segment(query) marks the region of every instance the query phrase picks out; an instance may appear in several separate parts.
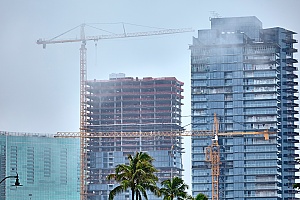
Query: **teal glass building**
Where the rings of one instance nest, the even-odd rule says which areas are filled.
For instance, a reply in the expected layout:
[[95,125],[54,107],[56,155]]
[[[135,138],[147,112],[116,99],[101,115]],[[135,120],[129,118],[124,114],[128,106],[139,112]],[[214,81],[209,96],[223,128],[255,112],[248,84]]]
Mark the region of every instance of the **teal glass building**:
[[[192,130],[212,130],[214,112],[218,116],[220,124],[219,132],[245,132],[271,130],[277,132],[267,140],[261,135],[242,135],[231,137],[219,136],[218,140],[220,147],[220,160],[218,184],[218,195],[220,200],[277,200],[281,199],[286,200],[296,199],[293,185],[298,177],[295,159],[300,156],[296,153],[298,140],[294,138],[300,134],[296,132],[298,119],[297,102],[297,69],[294,65],[298,62],[293,55],[298,50],[293,47],[297,42],[294,38],[295,32],[279,27],[263,29],[261,21],[254,17],[211,18],[211,29],[198,31],[198,37],[193,39],[193,43],[190,47],[191,51],[191,94]],[[205,147],[210,146],[212,142],[212,137],[192,137],[192,191],[194,196],[201,192],[212,198],[212,172],[210,163],[205,161],[206,156]]]
[[18,187],[13,186],[16,178],[7,178],[0,186],[0,200],[56,200],[80,200],[80,168],[79,138],[54,138],[53,136],[42,134],[0,132],[0,162],[1,166],[0,171],[0,178],[2,179],[7,176],[15,176],[18,172],[20,183],[24,186]]

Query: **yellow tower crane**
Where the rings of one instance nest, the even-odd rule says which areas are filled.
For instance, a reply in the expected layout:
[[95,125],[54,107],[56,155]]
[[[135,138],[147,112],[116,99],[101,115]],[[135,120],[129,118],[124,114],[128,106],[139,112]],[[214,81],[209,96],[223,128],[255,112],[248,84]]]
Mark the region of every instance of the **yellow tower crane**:
[[[86,92],[87,70],[87,57],[86,52],[87,50],[86,45],[87,41],[95,41],[107,39],[128,38],[135,37],[150,36],[159,35],[180,33],[187,32],[193,32],[192,28],[172,29],[163,29],[158,31],[142,32],[126,33],[125,30],[124,24],[123,22],[124,33],[122,34],[101,35],[95,36],[86,36],[85,32],[85,28],[86,24],[82,24],[71,29],[53,38],[48,40],[40,39],[37,40],[37,44],[43,45],[44,50],[47,44],[70,43],[77,42],[81,42],[80,55],[80,143],[81,173],[81,177],[80,175],[81,183],[80,195],[81,200],[85,200],[86,198],[87,190],[85,176],[86,178],[86,172],[87,166],[85,165],[87,157],[86,155],[87,153],[84,147],[86,143],[86,137],[83,136],[86,134],[86,123],[87,119],[86,106]],[[64,39],[57,39],[67,33],[80,27],[80,38]]]
[[205,161],[209,162],[211,167],[212,188],[212,200],[219,200],[219,186],[220,166],[221,163],[220,158],[220,147],[218,141],[218,136],[231,136],[244,135],[248,135],[263,134],[265,140],[269,140],[269,134],[274,134],[276,133],[267,131],[253,132],[237,132],[223,133],[219,133],[219,122],[216,113],[214,115],[214,122],[212,134],[212,142],[210,146],[205,148]]
[[[200,131],[202,130],[196,131],[165,131],[143,132],[91,132],[83,134],[79,132],[58,132],[54,137],[65,138],[71,138],[78,137],[88,139],[92,138],[119,137],[148,137],[163,136],[180,137],[184,136],[203,137],[212,137],[212,143],[210,147],[206,147],[205,161],[209,162],[211,167],[212,187],[212,200],[219,200],[219,186],[220,164],[221,164],[220,159],[220,147],[218,143],[218,136],[223,136],[231,137],[245,135],[264,135],[264,139],[268,140],[270,134],[276,134],[276,132],[271,132],[267,130],[263,131],[255,132],[234,132],[218,133],[218,126],[219,122],[218,121],[216,113],[214,116],[214,122],[213,131]],[[80,147],[86,149],[87,146],[82,146]],[[86,183],[85,182],[81,182],[81,185]],[[87,143],[84,144],[87,145]]]

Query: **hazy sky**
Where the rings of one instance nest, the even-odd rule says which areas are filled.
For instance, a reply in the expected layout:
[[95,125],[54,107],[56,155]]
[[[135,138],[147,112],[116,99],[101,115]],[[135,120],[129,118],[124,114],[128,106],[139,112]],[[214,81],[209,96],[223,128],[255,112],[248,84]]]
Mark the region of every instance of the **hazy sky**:
[[[60,131],[79,131],[79,53],[80,43],[48,45],[46,49],[35,43],[38,38],[50,39],[82,23],[111,23],[122,22],[147,26],[165,28],[181,28],[190,27],[196,30],[210,28],[211,11],[215,11],[222,17],[249,16],[257,16],[262,22],[264,28],[279,26],[300,33],[300,0],[294,0],[206,0],[171,0],[112,0],[108,1],[100,0],[89,0],[83,1],[67,0],[63,1],[55,0],[49,1],[27,0],[0,0],[0,21],[2,26],[0,33],[0,56],[1,60],[0,77],[0,130],[7,131],[53,133]],[[88,79],[108,79],[108,74],[121,72],[132,77],[153,77],[174,76],[185,84],[183,115],[190,115],[190,55],[189,46],[192,42],[192,36],[197,36],[197,31],[191,33],[124,39],[115,39],[99,41],[96,46],[94,42],[89,42],[87,46]],[[98,28],[108,30],[122,29],[121,25],[115,25],[93,24]],[[126,26],[127,32],[151,31],[156,30],[133,26]],[[80,30],[76,29],[62,38],[80,37]],[[86,35],[106,34],[104,32],[86,29]],[[189,119],[185,118],[182,125],[189,124]],[[299,35],[295,35],[296,39],[299,40]],[[186,147],[188,153],[190,148]],[[299,58],[298,53],[295,58]],[[189,170],[187,174],[189,180]]]

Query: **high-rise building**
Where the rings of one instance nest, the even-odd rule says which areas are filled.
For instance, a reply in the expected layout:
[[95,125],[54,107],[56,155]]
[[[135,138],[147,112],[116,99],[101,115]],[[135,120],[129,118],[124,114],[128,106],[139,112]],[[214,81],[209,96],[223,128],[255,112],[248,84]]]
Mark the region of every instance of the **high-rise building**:
[[[211,18],[211,29],[198,31],[198,37],[193,39],[193,43],[190,47],[191,51],[191,76],[192,130],[212,130],[213,124],[213,117],[216,112],[220,123],[220,132],[242,132],[272,130],[277,131],[277,135],[271,135],[268,141],[261,135],[244,135],[228,137],[219,136],[218,140],[220,147],[220,173],[218,181],[219,199],[233,200],[252,200],[256,199],[273,200],[281,199],[286,200],[296,199],[293,185],[298,177],[294,174],[299,170],[295,168],[295,158],[300,156],[294,152],[298,149],[295,145],[299,141],[294,137],[299,134],[294,130],[298,128],[295,122],[299,120],[296,117],[298,104],[294,102],[299,98],[295,94],[298,90],[294,87],[298,84],[295,79],[299,77],[294,73],[298,70],[294,65],[298,61],[292,56],[297,50],[292,45],[298,42],[293,38],[294,32],[280,27],[263,29],[261,21],[255,17],[234,17],[230,18]],[[205,161],[205,148],[212,143],[211,137],[192,137],[192,187],[193,195],[203,193],[212,198],[212,173],[210,164]]]
[[[181,108],[182,90],[183,83],[173,77],[159,78],[148,77],[143,79],[127,77],[123,74],[112,74],[109,80],[100,80],[88,81],[88,109],[88,128],[89,132],[140,132],[163,131],[181,130]],[[114,182],[106,180],[107,175],[113,173],[117,164],[123,164],[128,162],[127,155],[142,151],[150,154],[155,160],[153,164],[159,171],[157,175],[161,181],[172,176],[182,176],[182,162],[181,158],[182,152],[181,141],[181,137],[163,136],[140,136],[136,135],[131,137],[113,136],[109,137],[97,138],[90,139],[88,143],[89,157],[89,169],[88,187],[89,199],[98,200],[106,200],[110,190],[117,186]],[[131,197],[129,190],[118,196],[117,199],[127,199]],[[150,195],[148,199],[154,199],[154,197]]]
[[79,179],[80,175],[79,140],[78,138],[54,138],[53,136],[44,134],[23,133],[7,132],[1,131],[0,134],[0,175],[1,180],[8,176],[15,176],[18,172],[20,183],[23,185],[19,187],[12,186],[15,182],[16,178],[9,178],[0,184],[0,200],[22,200],[26,199],[33,200],[59,200],[80,199],[80,183]]

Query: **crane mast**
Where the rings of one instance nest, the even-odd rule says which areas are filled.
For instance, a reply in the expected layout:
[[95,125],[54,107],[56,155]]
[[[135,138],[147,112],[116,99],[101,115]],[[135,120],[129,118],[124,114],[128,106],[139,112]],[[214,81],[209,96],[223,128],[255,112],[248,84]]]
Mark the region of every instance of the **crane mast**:
[[84,137],[88,134],[87,129],[87,112],[86,98],[87,66],[87,54],[86,41],[97,41],[103,39],[112,39],[134,37],[149,36],[156,35],[171,34],[187,32],[193,32],[192,28],[176,29],[165,29],[158,31],[145,32],[129,33],[119,34],[106,35],[90,36],[85,35],[85,24],[81,24],[80,27],[81,28],[80,33],[80,39],[75,38],[71,39],[65,39],[59,40],[57,38],[79,27],[78,26],[64,33],[49,40],[45,40],[41,39],[37,40],[37,44],[41,44],[45,49],[47,44],[68,43],[77,42],[81,42],[80,53],[80,200],[86,200],[87,198],[87,148],[85,148],[87,143],[87,137]]
[[80,184],[81,189],[81,193],[84,197],[86,193],[87,195],[87,190],[86,185],[87,185],[85,177],[86,177],[87,170],[86,166],[87,167],[85,163],[87,162],[87,149],[83,147],[85,147],[85,145],[87,138],[86,138],[82,136],[86,134],[86,123],[87,119],[86,108],[86,86],[87,76],[86,49],[86,43],[87,42],[83,41],[82,42],[80,50],[80,136],[81,134],[80,141],[80,151],[81,157],[80,155],[81,160],[80,165],[81,173],[80,180],[82,184]]
[[205,161],[210,162],[211,168],[212,188],[212,200],[219,200],[219,184],[220,166],[221,162],[220,161],[220,147],[218,143],[218,137],[219,133],[218,132],[219,128],[219,124],[216,113],[215,112],[214,116],[213,135],[212,142],[211,146],[205,148]]

